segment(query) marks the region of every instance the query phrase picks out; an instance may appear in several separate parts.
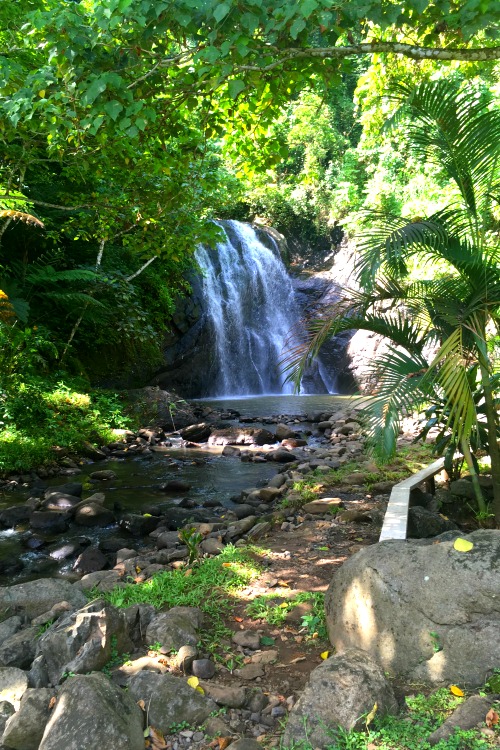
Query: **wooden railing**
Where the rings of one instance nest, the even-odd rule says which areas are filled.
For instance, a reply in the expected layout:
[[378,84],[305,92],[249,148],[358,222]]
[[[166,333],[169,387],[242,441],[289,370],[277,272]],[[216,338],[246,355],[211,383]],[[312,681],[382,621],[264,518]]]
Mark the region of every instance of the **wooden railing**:
[[379,541],[383,541],[393,539],[406,539],[409,506],[410,502],[410,494],[411,490],[427,480],[433,483],[434,475],[443,470],[444,466],[444,458],[440,458],[425,468],[394,486],[391,493],[384,519]]

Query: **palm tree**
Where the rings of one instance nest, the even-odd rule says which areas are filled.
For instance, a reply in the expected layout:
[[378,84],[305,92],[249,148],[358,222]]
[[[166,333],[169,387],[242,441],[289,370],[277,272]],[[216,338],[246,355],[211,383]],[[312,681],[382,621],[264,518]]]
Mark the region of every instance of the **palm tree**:
[[[299,382],[304,370],[328,338],[345,329],[365,328],[382,334],[395,343],[375,365],[380,373],[378,391],[364,409],[371,429],[372,443],[385,458],[394,452],[402,414],[441,399],[452,443],[460,448],[471,471],[479,504],[482,500],[472,450],[482,445],[489,451],[494,487],[493,513],[500,525],[500,476],[499,423],[494,390],[494,362],[487,344],[500,325],[500,245],[497,232],[492,231],[491,210],[500,186],[500,113],[486,93],[446,80],[422,83],[412,91],[401,85],[393,96],[401,103],[388,126],[404,125],[411,145],[422,159],[435,164],[457,187],[454,202],[426,219],[408,220],[385,214],[370,215],[371,230],[359,246],[358,278],[361,290],[346,296],[323,319],[310,322],[306,342],[289,353],[286,368],[290,370],[289,378]],[[412,280],[408,263],[416,258],[421,266],[432,264],[440,270],[424,280]],[[425,356],[430,344],[434,347],[434,357]],[[484,430],[480,412],[485,412]]]

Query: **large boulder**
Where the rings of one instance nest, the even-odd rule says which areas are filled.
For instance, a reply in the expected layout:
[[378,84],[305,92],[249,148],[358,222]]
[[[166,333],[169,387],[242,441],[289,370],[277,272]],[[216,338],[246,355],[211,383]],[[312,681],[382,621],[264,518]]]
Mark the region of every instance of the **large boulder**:
[[179,649],[185,645],[196,645],[199,639],[197,632],[201,627],[203,620],[203,615],[200,609],[191,607],[184,607],[180,606],[171,608],[168,612],[157,614],[151,621],[147,627],[146,634],[146,641],[150,644],[159,642],[166,650]]
[[127,693],[116,687],[102,674],[95,674],[74,677],[67,680],[59,696],[43,735],[39,750],[96,750],[100,748],[113,748],[117,750],[144,750],[143,715],[140,709]]
[[309,681],[299,700],[290,713],[282,744],[288,748],[304,742],[310,743],[315,748],[325,748],[332,745],[332,733],[340,726],[347,731],[362,726],[364,716],[371,711],[376,703],[378,715],[396,713],[398,708],[391,685],[385,677],[382,669],[365,652],[358,649],[349,649],[346,653],[328,659],[311,672]]
[[129,694],[136,701],[143,700],[147,708],[149,723],[157,729],[166,734],[170,731],[173,724],[186,722],[194,727],[204,722],[212,712],[218,709],[217,704],[191,687],[182,679],[169,674],[160,674],[148,671],[141,671],[130,679],[128,683]]
[[361,648],[374,657],[383,668],[406,679],[436,685],[458,681],[473,686],[482,685],[487,674],[497,667],[500,650],[500,530],[478,530],[465,537],[475,545],[469,553],[456,551],[451,536],[457,536],[456,532],[449,532],[428,542],[391,540],[367,547],[354,555],[335,573],[325,599],[327,624],[330,640],[339,653],[351,647]]
[[64,580],[46,578],[27,582],[8,587],[0,587],[0,613],[16,613],[21,612],[30,618],[34,618],[48,611],[56,604],[62,601],[66,601],[76,609],[85,605],[87,600],[80,588]]
[[3,745],[14,750],[38,750],[47,723],[50,715],[50,702],[54,695],[54,690],[46,688],[39,689],[28,689],[22,697],[19,710],[8,720],[1,740]]
[[60,682],[66,672],[79,674],[102,669],[111,658],[113,648],[120,653],[132,651],[133,645],[128,637],[127,624],[125,614],[101,600],[97,600],[74,613],[62,618],[41,636],[38,643],[38,654],[44,657],[49,676],[53,684]]
[[208,445],[251,445],[253,444],[261,446],[267,444],[274,444],[276,441],[276,436],[271,432],[264,428],[254,428],[238,426],[236,427],[229,427],[213,430],[208,440]]

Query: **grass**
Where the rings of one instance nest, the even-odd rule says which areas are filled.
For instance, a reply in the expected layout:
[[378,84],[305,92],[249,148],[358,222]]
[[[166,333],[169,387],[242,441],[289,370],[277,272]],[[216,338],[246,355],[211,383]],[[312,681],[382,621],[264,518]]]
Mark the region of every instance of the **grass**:
[[263,620],[271,625],[280,626],[284,624],[289,613],[302,602],[313,602],[312,612],[302,616],[302,627],[306,628],[310,636],[317,632],[317,637],[323,639],[327,637],[324,603],[324,594],[320,592],[301,592],[280,603],[276,603],[277,594],[265,594],[255,598],[246,608],[246,613],[253,619]]
[[53,464],[56,457],[55,448],[64,449],[68,452],[77,454],[84,449],[85,443],[102,444],[116,439],[111,431],[115,428],[124,428],[134,426],[125,413],[125,404],[119,394],[109,391],[92,390],[79,379],[53,380],[32,377],[29,381],[18,383],[9,390],[0,391],[0,475],[31,470],[40,466]]
[[218,557],[204,559],[188,570],[184,569],[160,572],[150,580],[143,583],[131,583],[107,593],[92,590],[88,596],[104,598],[114,606],[121,608],[140,603],[151,604],[157,608],[178,606],[199,607],[206,616],[206,628],[203,635],[204,645],[212,651],[231,633],[224,625],[224,618],[230,615],[234,606],[233,598],[237,591],[245,587],[261,573],[260,568],[253,558],[251,548],[237,548],[229,544]]
[[[447,688],[441,688],[427,696],[423,695],[410,696],[406,698],[406,711],[395,717],[376,717],[365,731],[347,731],[340,728],[327,730],[331,735],[331,742],[326,745],[326,750],[430,750],[431,746],[428,741],[429,735],[442,724],[445,719],[462,703],[464,699],[453,696]],[[434,745],[435,750],[487,750],[495,746],[500,736],[496,731],[496,736],[490,740],[479,733],[478,729],[464,731],[458,730],[449,738]],[[305,742],[295,746],[294,750],[314,750],[310,744]]]
[[387,465],[379,465],[376,471],[369,471],[365,469],[363,463],[352,461],[345,464],[338,468],[327,471],[314,470],[292,485],[291,491],[282,499],[280,507],[284,510],[299,510],[307,503],[312,501],[322,494],[335,490],[342,485],[349,484],[348,476],[353,473],[362,472],[365,480],[362,486],[369,493],[375,483],[384,481],[399,482],[421,469],[433,460],[431,445],[413,445],[403,450]]

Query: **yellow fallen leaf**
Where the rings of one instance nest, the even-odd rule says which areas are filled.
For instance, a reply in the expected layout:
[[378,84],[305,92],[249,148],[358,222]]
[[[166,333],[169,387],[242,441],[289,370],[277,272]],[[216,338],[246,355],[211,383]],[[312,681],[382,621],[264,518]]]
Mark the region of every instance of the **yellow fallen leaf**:
[[222,564],[222,567],[229,568],[233,567],[232,566],[232,564],[227,562],[226,562]]
[[194,689],[196,689],[197,688],[199,684],[199,680],[198,677],[194,676],[192,676],[187,680],[187,684],[193,688]]
[[454,549],[460,552],[467,552],[473,549],[474,546],[472,542],[469,541],[462,538],[457,538],[454,543]]
[[288,607],[288,603],[287,602],[283,602],[279,605],[280,606],[278,607],[283,609]]
[[366,717],[365,724],[366,728],[372,722],[376,714],[378,709],[378,705],[376,701],[373,707]]
[[451,685],[450,688],[450,692],[454,695],[458,697],[463,697],[465,694],[459,687],[455,685]]
[[323,660],[326,660],[329,656],[330,652],[328,650],[321,653],[320,656]]
[[152,514],[148,513],[144,513],[143,516],[143,517],[147,518],[152,517]]
[[195,690],[203,695],[205,694],[205,693],[204,689],[200,686],[196,686],[195,689]]

